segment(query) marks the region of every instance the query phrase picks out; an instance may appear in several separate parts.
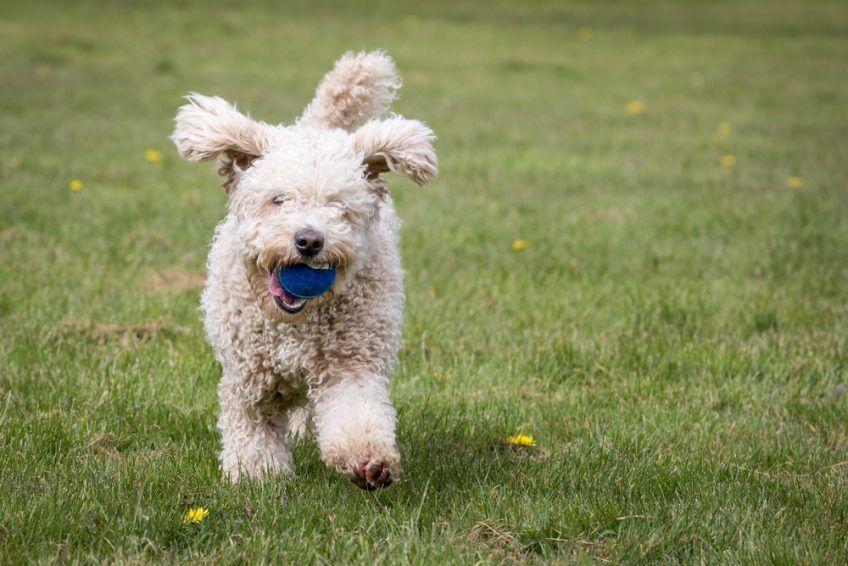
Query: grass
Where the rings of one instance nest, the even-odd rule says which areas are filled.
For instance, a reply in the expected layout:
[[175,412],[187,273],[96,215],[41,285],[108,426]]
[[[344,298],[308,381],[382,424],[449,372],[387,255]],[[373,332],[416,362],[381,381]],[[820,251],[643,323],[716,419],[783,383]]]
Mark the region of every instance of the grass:
[[[0,7],[0,552],[0,563],[32,561],[221,562],[467,562],[533,559],[602,561],[844,563],[848,558],[848,167],[848,14],[840,2],[600,3],[445,2],[371,5],[111,2],[100,4],[3,3]],[[441,179],[423,190],[399,180],[393,190],[402,217],[408,296],[405,347],[393,385],[407,474],[402,482],[383,493],[363,493],[324,468],[310,443],[297,445],[297,477],[232,487],[218,481],[215,385],[221,371],[203,338],[197,308],[207,243],[226,206],[212,167],[181,163],[166,138],[181,96],[191,90],[228,97],[260,119],[289,121],[299,113],[325,70],[346,49],[379,48],[394,54],[407,83],[397,111],[429,122],[440,136]],[[515,432],[534,435],[536,449],[508,449],[502,440]],[[196,505],[210,510],[200,525],[182,525],[182,515]],[[143,159],[149,148],[163,153],[159,164]],[[642,113],[626,113],[631,101],[642,102]],[[526,250],[512,251],[516,239],[527,240]]]

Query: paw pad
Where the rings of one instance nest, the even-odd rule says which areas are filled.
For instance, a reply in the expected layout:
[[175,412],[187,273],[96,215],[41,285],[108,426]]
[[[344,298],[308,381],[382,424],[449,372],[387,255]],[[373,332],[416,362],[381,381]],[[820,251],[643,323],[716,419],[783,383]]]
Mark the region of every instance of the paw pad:
[[359,459],[354,467],[352,481],[361,488],[370,491],[390,486],[392,483],[392,474],[389,468],[381,461],[368,459]]

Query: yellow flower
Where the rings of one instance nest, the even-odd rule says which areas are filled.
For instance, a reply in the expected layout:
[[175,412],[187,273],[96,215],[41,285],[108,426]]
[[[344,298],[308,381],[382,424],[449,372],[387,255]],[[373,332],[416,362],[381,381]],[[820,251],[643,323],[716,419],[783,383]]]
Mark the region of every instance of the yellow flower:
[[736,162],[736,158],[732,155],[725,155],[721,157],[720,162],[722,168],[732,168]]
[[81,190],[83,187],[83,183],[81,180],[73,179],[69,184],[69,188],[70,190],[75,192]]
[[796,176],[789,176],[786,182],[787,186],[791,188],[801,188],[804,186],[804,182],[803,178]]
[[507,443],[513,446],[526,447],[532,447],[536,446],[535,440],[532,435],[518,434],[507,437]]
[[588,42],[592,38],[593,30],[589,27],[582,27],[578,29],[578,37],[581,42]]
[[634,100],[627,103],[625,107],[625,110],[628,115],[637,115],[643,113],[645,109],[645,106],[643,102],[638,100]]
[[527,248],[528,244],[529,243],[525,240],[521,239],[513,241],[512,246],[511,246],[513,251],[521,251]]
[[721,122],[718,127],[717,133],[722,136],[729,136],[732,132],[732,125],[728,122]]
[[704,86],[705,79],[703,73],[695,73],[691,74],[690,81],[692,86],[696,88],[700,88]]
[[157,163],[161,162],[162,158],[162,154],[158,151],[153,149],[149,149],[145,151],[144,156],[145,160],[151,163]]
[[203,507],[199,507],[195,508],[192,508],[184,515],[183,519],[183,523],[185,524],[190,522],[196,524],[200,523],[209,513],[207,509]]

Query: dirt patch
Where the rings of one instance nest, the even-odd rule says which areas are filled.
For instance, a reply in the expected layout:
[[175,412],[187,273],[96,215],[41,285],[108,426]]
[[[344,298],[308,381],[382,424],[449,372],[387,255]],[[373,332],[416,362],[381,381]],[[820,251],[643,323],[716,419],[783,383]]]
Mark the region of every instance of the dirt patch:
[[10,239],[19,235],[23,234],[24,232],[21,228],[16,226],[14,226],[1,230],[0,231],[0,244]]
[[108,434],[95,434],[89,441],[86,446],[90,450],[100,455],[105,458],[118,461],[123,460],[123,456],[118,450],[116,446],[116,441],[112,435]]
[[160,293],[181,293],[187,291],[197,291],[201,289],[205,283],[205,275],[201,272],[175,266],[171,266],[162,270],[151,270],[145,279],[145,286],[148,290]]
[[616,223],[621,222],[633,215],[633,210],[627,206],[623,208],[614,208],[595,210],[590,210],[585,208],[580,211],[581,217],[592,222],[605,222]]
[[167,319],[156,319],[158,320],[136,324],[107,324],[90,321],[77,321],[64,323],[63,328],[66,332],[80,335],[93,342],[117,341],[122,345],[126,346],[136,341],[149,340],[163,335],[171,337],[184,331],[182,327],[172,324]]
[[478,547],[482,546],[486,549],[488,554],[502,559],[513,560],[522,560],[525,556],[522,545],[515,535],[496,523],[486,521],[482,521],[474,525],[468,535],[468,539]]

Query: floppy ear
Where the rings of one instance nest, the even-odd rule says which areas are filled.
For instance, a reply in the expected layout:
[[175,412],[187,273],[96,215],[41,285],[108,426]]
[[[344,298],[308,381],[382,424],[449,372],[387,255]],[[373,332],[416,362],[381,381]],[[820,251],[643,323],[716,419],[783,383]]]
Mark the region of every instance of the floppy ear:
[[263,122],[254,121],[237,110],[235,106],[218,97],[209,97],[193,93],[185,98],[189,101],[179,109],[175,119],[175,129],[171,138],[183,158],[194,163],[221,157],[218,173],[226,178],[223,184],[228,193],[233,187],[240,173],[247,169],[255,159],[264,154],[270,144],[273,127]]
[[379,51],[357,53],[347,52],[336,62],[333,69],[325,75],[318,87],[314,96],[298,123],[313,126],[343,129],[353,131],[367,120],[379,116],[389,108],[402,84],[393,60],[385,52]]
[[405,175],[419,186],[435,178],[438,172],[437,158],[433,144],[435,136],[431,129],[420,121],[406,119],[398,115],[384,120],[373,120],[360,127],[354,134],[357,149],[362,153],[368,180],[374,180],[381,173],[389,171]]

